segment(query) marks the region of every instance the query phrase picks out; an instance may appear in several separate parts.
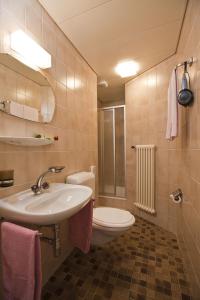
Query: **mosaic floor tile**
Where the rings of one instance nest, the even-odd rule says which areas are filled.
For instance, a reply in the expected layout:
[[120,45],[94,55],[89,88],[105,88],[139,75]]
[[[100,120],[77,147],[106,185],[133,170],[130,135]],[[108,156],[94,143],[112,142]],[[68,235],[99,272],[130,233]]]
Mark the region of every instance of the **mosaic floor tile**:
[[155,225],[137,217],[136,222],[131,229],[117,239],[101,247],[92,247],[90,253],[86,255],[75,249],[50,279],[43,289],[43,293],[42,300],[107,300],[105,299],[117,300],[191,300],[189,283],[184,268],[183,261],[176,238],[174,235]]

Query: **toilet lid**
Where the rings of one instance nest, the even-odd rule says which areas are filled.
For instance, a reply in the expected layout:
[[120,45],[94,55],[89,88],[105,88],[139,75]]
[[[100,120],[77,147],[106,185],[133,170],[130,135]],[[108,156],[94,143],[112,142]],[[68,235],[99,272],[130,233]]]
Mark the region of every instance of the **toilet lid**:
[[129,212],[125,210],[109,207],[99,207],[93,209],[93,222],[98,225],[109,227],[124,227],[131,226],[135,221],[135,219],[133,215]]

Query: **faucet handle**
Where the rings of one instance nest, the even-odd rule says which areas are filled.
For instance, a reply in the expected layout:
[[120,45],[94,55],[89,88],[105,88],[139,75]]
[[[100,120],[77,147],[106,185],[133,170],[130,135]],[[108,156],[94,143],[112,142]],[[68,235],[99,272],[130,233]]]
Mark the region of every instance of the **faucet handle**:
[[32,186],[31,185],[31,190],[35,193],[33,194],[38,194],[39,190],[38,186],[36,184]]
[[49,183],[47,182],[45,182],[42,184],[42,188],[46,190],[47,189],[49,188]]

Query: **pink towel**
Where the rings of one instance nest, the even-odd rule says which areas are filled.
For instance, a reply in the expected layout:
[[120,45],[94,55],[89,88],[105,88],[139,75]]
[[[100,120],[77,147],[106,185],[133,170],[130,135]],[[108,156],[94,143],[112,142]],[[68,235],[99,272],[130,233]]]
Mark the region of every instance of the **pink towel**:
[[41,264],[40,241],[39,237],[37,234],[38,232],[16,225],[11,223],[3,222],[1,227],[2,241],[1,239],[2,257],[3,279],[3,288],[4,300],[41,300],[41,283],[42,279],[41,272]]
[[178,111],[177,92],[177,85],[176,74],[176,70],[175,68],[172,72],[168,89],[168,111],[167,124],[166,135],[166,139],[171,140],[173,140],[178,134]]
[[93,209],[93,200],[92,200],[76,214],[69,219],[69,238],[73,245],[81,250],[85,253],[88,253],[90,249],[90,245],[92,236],[92,229]]

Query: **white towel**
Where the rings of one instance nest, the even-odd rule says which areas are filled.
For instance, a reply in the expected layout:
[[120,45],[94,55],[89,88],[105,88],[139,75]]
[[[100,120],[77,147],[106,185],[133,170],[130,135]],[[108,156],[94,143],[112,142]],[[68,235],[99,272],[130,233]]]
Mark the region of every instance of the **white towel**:
[[39,120],[39,113],[38,109],[25,105],[23,106],[24,110],[24,117],[25,119],[38,122]]
[[176,69],[174,69],[171,76],[168,89],[168,111],[167,124],[166,135],[166,139],[171,140],[173,140],[178,134],[178,111],[177,92],[177,84],[176,73]]
[[24,117],[23,105],[14,101],[8,101],[6,102],[5,111],[8,113],[15,116],[22,118]]

